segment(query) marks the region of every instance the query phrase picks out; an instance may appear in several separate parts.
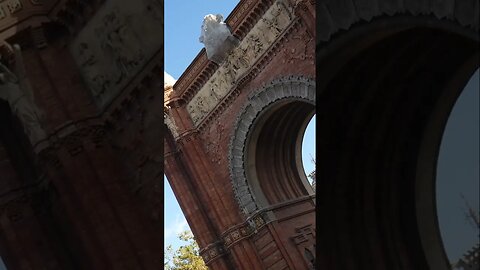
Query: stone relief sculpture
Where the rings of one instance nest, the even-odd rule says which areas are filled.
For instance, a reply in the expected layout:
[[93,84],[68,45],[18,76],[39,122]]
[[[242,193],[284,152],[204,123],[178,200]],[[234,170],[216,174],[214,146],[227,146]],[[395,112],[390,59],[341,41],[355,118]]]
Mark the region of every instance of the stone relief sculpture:
[[33,92],[27,79],[24,64],[19,45],[15,44],[13,47],[15,59],[16,70],[16,74],[11,71],[7,66],[0,62],[0,98],[8,102],[12,111],[22,123],[24,130],[30,141],[33,145],[42,139],[46,138],[46,134],[41,125],[41,113],[35,104]]
[[223,66],[224,69],[223,76],[225,80],[227,86],[231,86],[235,83],[236,75],[236,70],[234,69],[232,64],[231,61],[226,61],[224,65]]
[[22,4],[20,0],[12,0],[6,3],[8,4],[6,5],[10,13],[13,14],[17,12],[23,8]]
[[220,14],[215,15],[209,14],[204,17],[203,23],[201,29],[201,35],[199,41],[205,45],[205,47],[208,59],[219,64],[224,60],[229,51],[231,51],[239,42],[236,38],[232,36],[228,27],[224,21],[223,23],[223,16]]
[[103,19],[103,26],[95,29],[95,33],[100,40],[100,46],[109,59],[113,59],[114,64],[119,72],[112,74],[114,83],[119,84],[122,80],[124,78],[129,75],[133,69],[139,65],[144,58],[144,54],[138,45],[139,39],[134,31],[130,27],[132,16],[120,16],[118,10],[114,9],[111,13],[107,14]]
[[248,57],[252,59],[253,59],[257,58],[264,48],[264,44],[259,36],[255,34],[252,34],[247,37],[248,40],[246,49],[245,49],[248,53]]
[[221,100],[221,96],[216,92],[226,87],[226,83],[224,78],[220,77],[217,78],[213,78],[210,82],[210,87],[212,95],[215,99],[220,100]]
[[262,20],[274,34],[276,39],[276,37],[278,37],[283,30],[279,22],[279,17],[282,13],[282,9],[279,5],[279,8],[275,10],[272,14],[273,15],[271,19],[266,18],[262,18]]
[[97,65],[99,65],[97,57],[94,54],[87,43],[80,43],[78,51],[80,62],[80,66],[84,71],[84,79],[91,89],[93,95],[97,98],[107,91],[107,89],[111,86],[111,82],[107,75],[97,71]]
[[288,0],[277,0],[279,1],[275,2],[275,5],[277,5],[279,9],[283,9],[285,10],[289,20],[292,20],[294,17],[294,10],[296,5],[298,5],[298,2],[303,1],[305,0],[294,0],[294,2],[292,3]]
[[[192,99],[186,108],[197,126],[231,90],[242,77],[246,75],[248,71],[254,64],[280,36],[291,23],[293,19],[293,15],[290,11],[291,7],[286,0],[282,0],[271,7],[246,36],[242,41],[237,44],[228,51],[223,47],[228,37],[232,37],[227,25],[223,22],[220,14],[216,15],[208,14],[204,19],[200,41],[204,43],[207,53],[207,57],[220,65],[219,69],[211,76],[209,80]],[[296,57],[298,52],[294,52]],[[301,55],[297,57],[307,57]]]
[[235,70],[246,69],[250,66],[250,59],[248,58],[249,54],[249,50],[248,46],[243,46],[236,50],[236,54],[233,55],[233,57],[230,57],[229,60],[232,64],[232,65]]
[[129,1],[113,0],[106,2],[106,9],[100,9],[75,37],[69,47],[71,53],[81,73],[84,82],[90,91],[97,106],[103,108],[123,91],[127,83],[141,72],[147,62],[158,55],[163,44],[162,27],[159,19],[163,19],[163,0],[151,0]]

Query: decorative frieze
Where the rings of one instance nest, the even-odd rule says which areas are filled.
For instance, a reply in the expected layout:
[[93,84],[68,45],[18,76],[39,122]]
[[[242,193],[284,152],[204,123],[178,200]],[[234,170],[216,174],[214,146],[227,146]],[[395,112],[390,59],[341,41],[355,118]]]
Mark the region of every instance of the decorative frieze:
[[[313,56],[314,52],[314,41],[308,33],[300,34],[305,32],[304,28],[302,28],[302,21],[297,19],[287,30],[282,37],[277,40],[262,56],[249,70],[247,74],[240,79],[235,86],[222,100],[208,115],[199,125],[198,129],[202,131],[211,124],[211,122],[231,104],[240,93],[240,89],[253,78],[255,78],[271,60],[276,55],[284,53],[287,57],[283,60],[285,64],[288,62],[295,63],[302,61],[310,61],[313,66],[314,62]],[[290,40],[300,39],[305,43],[309,42],[309,44],[304,46],[304,50],[296,50],[292,51],[288,46],[283,45]]]
[[56,133],[50,136],[49,141],[49,146],[39,152],[39,156],[43,162],[56,168],[60,168],[61,164],[57,154],[57,150],[64,147],[71,156],[75,156],[81,153],[85,149],[85,145],[89,143],[97,147],[102,147],[105,140],[106,133],[104,125],[95,124],[81,127],[77,127],[74,125],[69,125]]
[[15,16],[16,17],[20,11],[27,11],[31,5],[36,6],[40,6],[44,5],[44,2],[48,2],[48,4],[53,1],[37,0],[3,0],[1,1],[0,2],[0,20],[1,20],[7,17],[11,17]]
[[[192,63],[187,69],[177,83],[175,88],[178,94],[177,95],[187,102],[191,100],[192,98],[206,82],[218,68],[219,66],[213,62],[208,60],[206,56],[205,50],[202,50],[197,56]],[[232,31],[233,36],[241,40],[253,27],[273,3],[273,0],[269,0],[257,1],[249,0],[247,1],[242,1],[233,11],[228,17],[226,21]]]
[[208,265],[213,261],[216,259],[221,257],[225,252],[225,251],[221,243],[217,242],[209,245],[203,248],[199,251],[200,255],[203,259],[206,265]]
[[292,23],[293,17],[289,8],[282,1],[277,1],[270,7],[264,15],[245,37],[238,46],[231,51],[224,62],[219,67],[210,78],[189,102],[187,106],[187,110],[191,116],[194,123],[197,128],[205,118],[235,87],[261,57],[276,41]]
[[95,101],[99,107],[103,108],[110,103],[145,66],[157,53],[162,48],[163,40],[163,26],[157,15],[163,10],[160,1],[149,0],[126,2],[115,1],[108,1],[79,33],[73,42],[70,48],[84,80],[90,90]]
[[207,265],[217,258],[218,258],[234,245],[244,239],[252,237],[255,234],[261,229],[269,223],[269,221],[265,212],[269,210],[264,209],[266,210],[260,211],[242,223],[234,226],[222,233],[222,241],[213,243],[208,245],[200,250],[200,254],[204,260]]
[[222,235],[223,241],[226,248],[229,248],[238,242],[246,238],[250,237],[256,233],[265,226],[268,222],[267,215],[266,217],[265,211],[260,211],[255,215],[248,219],[244,223],[235,226],[225,231]]
[[7,7],[10,14],[14,14],[21,10],[23,7],[23,6],[20,0],[10,0],[6,1],[6,7]]

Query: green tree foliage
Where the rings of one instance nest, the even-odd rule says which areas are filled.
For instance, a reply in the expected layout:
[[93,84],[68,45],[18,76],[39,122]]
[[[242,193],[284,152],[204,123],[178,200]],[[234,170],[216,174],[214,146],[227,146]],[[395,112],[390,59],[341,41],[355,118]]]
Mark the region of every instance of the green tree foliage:
[[205,264],[202,258],[199,254],[199,249],[198,245],[195,240],[191,231],[185,231],[179,234],[179,239],[187,242],[187,244],[174,251],[170,245],[166,248],[164,258],[164,269],[169,270],[208,270],[208,268]]

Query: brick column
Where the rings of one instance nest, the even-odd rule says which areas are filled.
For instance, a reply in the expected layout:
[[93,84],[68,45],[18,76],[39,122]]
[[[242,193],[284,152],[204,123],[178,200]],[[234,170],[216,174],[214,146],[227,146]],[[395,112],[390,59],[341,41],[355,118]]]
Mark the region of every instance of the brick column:
[[[9,269],[32,270],[36,269],[40,265],[52,270],[66,270],[73,269],[71,264],[68,260],[68,254],[61,246],[61,242],[54,234],[52,226],[56,226],[51,218],[45,210],[48,206],[50,194],[48,189],[41,188],[39,183],[40,179],[23,179],[14,168],[22,165],[18,160],[12,159],[12,153],[4,147],[5,143],[13,144],[3,136],[0,136],[0,178],[1,182],[0,189],[0,244],[3,248],[0,250],[2,258]],[[20,153],[21,149],[18,146],[15,150]],[[39,200],[41,198],[46,200]]]
[[[224,206],[217,188],[213,184],[214,177],[212,168],[199,141],[198,134],[194,128],[191,119],[183,105],[182,100],[177,100],[169,104],[172,106],[169,111],[173,118],[177,126],[180,136],[174,139],[172,135],[168,134],[165,140],[165,172],[170,180],[170,184],[198,242],[201,249],[200,253],[211,269],[231,269],[232,263],[230,259],[224,253],[222,241],[220,237],[222,227],[227,225],[220,222],[225,222],[225,217],[230,215]],[[198,210],[192,212],[191,205],[197,205]]]

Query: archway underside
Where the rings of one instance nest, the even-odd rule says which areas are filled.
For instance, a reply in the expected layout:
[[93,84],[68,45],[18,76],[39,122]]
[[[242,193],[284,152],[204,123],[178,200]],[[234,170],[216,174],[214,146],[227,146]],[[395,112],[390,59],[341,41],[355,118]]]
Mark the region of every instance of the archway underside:
[[[435,133],[441,133],[449,111],[469,77],[478,65],[478,41],[449,31],[427,27],[414,27],[410,24],[392,24],[389,32],[383,24],[381,32],[373,22],[369,32],[362,29],[338,36],[339,43],[334,41],[317,51],[317,78],[325,78],[316,88],[321,92],[318,101],[319,151],[317,155],[317,211],[321,220],[318,225],[319,258],[317,262],[320,269],[447,269],[448,264],[439,239],[437,219],[434,206],[427,207],[427,219],[418,216],[419,201],[434,201],[434,172],[419,177],[418,171],[434,167],[440,139],[434,138],[436,147],[430,147],[428,155],[423,154],[432,120],[438,122]],[[422,231],[421,226],[430,226],[430,232]],[[426,156],[430,156],[429,160],[420,160]],[[430,245],[433,250],[425,250]]]
[[261,126],[256,126],[259,130],[254,142],[250,140],[251,149],[254,161],[252,166],[247,166],[255,169],[256,178],[260,185],[261,189],[267,200],[264,204],[273,205],[307,195],[310,193],[305,186],[307,180],[301,166],[301,141],[306,125],[310,119],[315,108],[314,105],[301,101],[285,101],[286,104],[279,104],[275,110],[264,117]]
[[283,78],[272,82],[264,88],[259,90],[253,95],[239,116],[230,146],[230,169],[234,191],[241,208],[249,219],[252,214],[263,208],[313,193],[304,174],[301,162],[301,142],[306,126],[314,111],[315,105],[315,83],[310,79],[292,76],[288,78]]

